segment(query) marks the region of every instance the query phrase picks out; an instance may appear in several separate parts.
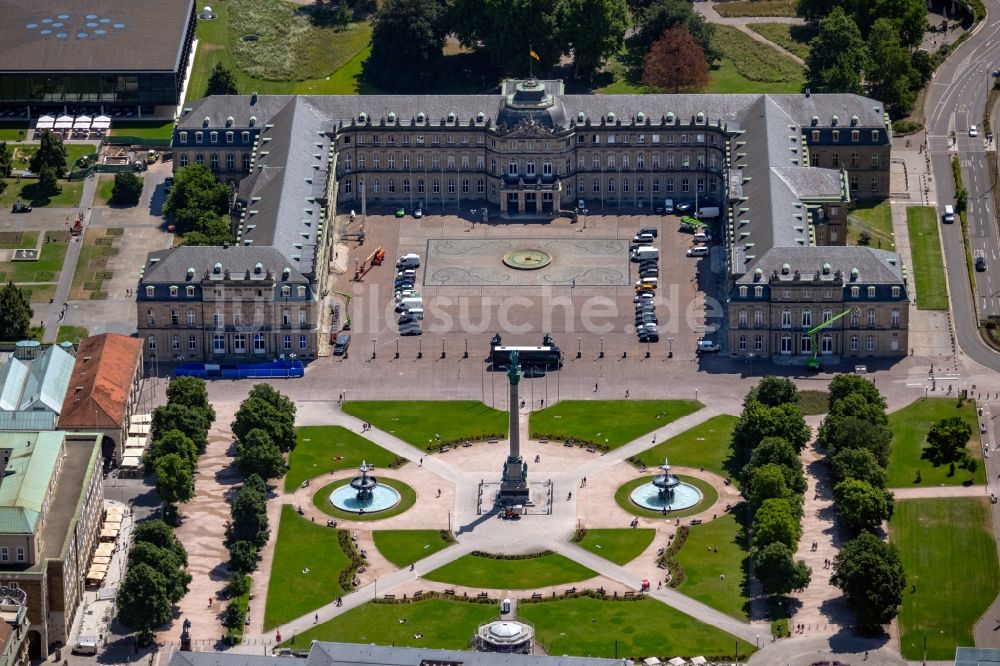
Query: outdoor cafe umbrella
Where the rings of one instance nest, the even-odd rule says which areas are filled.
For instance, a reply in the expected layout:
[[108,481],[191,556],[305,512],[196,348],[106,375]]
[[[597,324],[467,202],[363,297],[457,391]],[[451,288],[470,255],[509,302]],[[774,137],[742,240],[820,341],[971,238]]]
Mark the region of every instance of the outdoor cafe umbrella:
[[73,125],[74,129],[89,129],[92,121],[91,117],[84,115],[76,117]]
[[109,117],[104,115],[99,116],[95,117],[92,123],[92,128],[97,129],[106,129],[110,127],[111,121]]
[[36,124],[36,129],[51,129],[56,119],[49,115],[44,115],[39,118]]
[[69,129],[73,127],[73,117],[65,115],[58,117],[55,122],[55,128],[60,129]]

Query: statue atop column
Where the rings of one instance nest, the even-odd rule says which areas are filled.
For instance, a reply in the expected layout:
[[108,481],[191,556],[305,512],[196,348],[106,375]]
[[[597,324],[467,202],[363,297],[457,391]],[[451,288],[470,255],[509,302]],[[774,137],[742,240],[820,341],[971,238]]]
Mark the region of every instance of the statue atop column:
[[509,388],[509,438],[510,446],[509,453],[504,466],[501,487],[496,501],[502,506],[524,505],[528,500],[529,494],[527,483],[527,466],[520,454],[519,384],[522,374],[519,364],[519,353],[515,350],[510,356],[508,372]]

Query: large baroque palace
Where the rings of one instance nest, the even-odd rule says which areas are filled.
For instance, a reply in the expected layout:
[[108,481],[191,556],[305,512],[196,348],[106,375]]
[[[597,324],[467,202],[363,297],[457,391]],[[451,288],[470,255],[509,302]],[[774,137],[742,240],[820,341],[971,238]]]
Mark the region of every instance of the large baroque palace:
[[151,254],[138,293],[139,332],[163,359],[208,359],[295,354],[300,358],[314,357],[331,241],[327,226],[337,208],[388,205],[422,206],[430,214],[486,205],[494,222],[524,215],[553,215],[584,198],[592,212],[646,212],[669,198],[720,207],[727,276],[727,351],[739,357],[811,354],[809,329],[849,309],[853,311],[821,332],[819,353],[847,357],[905,355],[908,299],[904,268],[896,254],[867,247],[847,247],[847,212],[853,201],[889,196],[890,122],[879,101],[853,95],[565,95],[560,81],[508,80],[497,95],[309,96],[214,96],[186,108],[172,139],[176,167],[200,163],[236,186],[233,223],[237,243],[227,248],[178,248]]

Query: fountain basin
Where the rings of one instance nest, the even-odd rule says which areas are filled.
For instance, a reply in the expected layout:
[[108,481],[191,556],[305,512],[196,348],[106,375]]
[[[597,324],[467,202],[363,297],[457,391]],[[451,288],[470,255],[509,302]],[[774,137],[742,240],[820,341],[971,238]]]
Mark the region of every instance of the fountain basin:
[[397,505],[401,499],[400,493],[387,485],[380,483],[373,488],[371,498],[359,499],[357,490],[348,484],[343,485],[335,489],[329,496],[330,503],[336,508],[346,512],[357,513],[375,513],[387,510]]
[[703,498],[702,492],[694,486],[682,481],[675,489],[672,497],[660,497],[660,490],[650,481],[637,487],[630,493],[629,498],[632,503],[642,508],[654,511],[662,511],[666,508],[671,511],[683,510],[694,506],[701,502]]

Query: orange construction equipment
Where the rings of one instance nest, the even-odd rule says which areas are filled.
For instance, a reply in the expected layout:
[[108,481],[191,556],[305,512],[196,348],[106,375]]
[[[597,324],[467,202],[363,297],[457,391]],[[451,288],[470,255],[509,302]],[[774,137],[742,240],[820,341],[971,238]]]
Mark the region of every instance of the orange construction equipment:
[[370,255],[369,260],[372,266],[380,266],[383,262],[385,256],[385,252],[382,247],[378,247],[372,255]]

